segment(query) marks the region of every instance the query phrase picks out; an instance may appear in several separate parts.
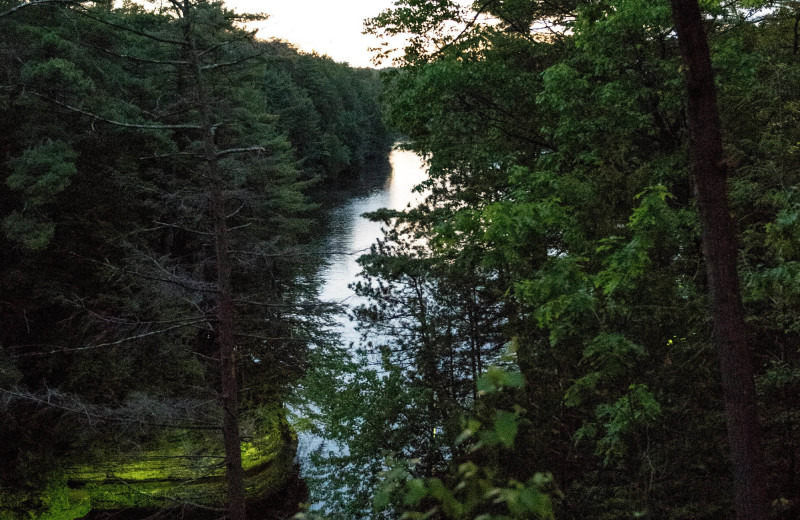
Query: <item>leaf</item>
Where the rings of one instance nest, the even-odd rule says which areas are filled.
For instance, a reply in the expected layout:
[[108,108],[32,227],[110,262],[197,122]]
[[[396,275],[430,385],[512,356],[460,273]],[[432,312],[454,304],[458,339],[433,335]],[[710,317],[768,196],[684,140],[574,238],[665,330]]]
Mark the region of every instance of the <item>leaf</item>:
[[537,489],[528,487],[520,491],[518,497],[519,502],[527,512],[533,513],[539,515],[545,515],[550,512],[549,503],[549,498]]
[[602,377],[601,372],[592,372],[578,379],[569,387],[565,393],[564,400],[564,404],[569,407],[574,407],[579,405],[583,402],[584,398],[583,396],[590,391],[594,391]]
[[480,377],[476,383],[476,387],[479,393],[489,393],[494,392],[497,388],[495,384],[491,381],[490,377],[486,374],[485,374]]
[[382,487],[375,491],[373,502],[373,507],[377,510],[381,510],[385,508],[389,505],[391,497],[391,492],[387,487]]
[[507,447],[512,447],[518,430],[518,418],[516,414],[504,411],[498,411],[495,417],[494,424],[494,430],[499,440]]
[[524,381],[522,373],[518,371],[512,372],[506,372],[503,383],[505,387],[506,386],[514,388],[519,388],[523,386]]
[[407,484],[405,495],[403,499],[403,503],[408,506],[416,506],[424,497],[428,495],[428,491],[423,480],[421,479],[412,479]]

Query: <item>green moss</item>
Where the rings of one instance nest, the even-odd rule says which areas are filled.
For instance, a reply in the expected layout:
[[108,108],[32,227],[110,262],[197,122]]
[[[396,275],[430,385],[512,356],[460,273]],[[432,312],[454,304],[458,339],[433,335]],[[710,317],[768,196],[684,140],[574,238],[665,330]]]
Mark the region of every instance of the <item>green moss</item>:
[[85,488],[90,497],[92,508],[97,509],[118,509],[131,507],[144,508],[156,508],[172,503],[184,501],[208,504],[221,504],[224,500],[224,488],[220,478],[215,481],[206,483],[161,481],[150,482],[134,481],[110,481],[87,484]]
[[[225,503],[224,465],[217,438],[206,438],[191,432],[175,432],[161,440],[160,444],[135,454],[108,456],[92,462],[74,465],[55,478],[39,495],[5,496],[0,491],[0,519],[5,520],[73,520],[83,517],[93,509],[112,510],[127,508],[158,508],[184,501],[219,507]],[[281,408],[260,409],[255,430],[260,433],[253,440],[242,443],[242,458],[247,496],[253,499],[268,497],[282,488],[291,474],[296,446],[296,437],[291,431]],[[33,505],[36,511],[22,504],[20,500]],[[10,516],[14,510],[22,515]]]
[[[145,451],[133,457],[108,459],[98,463],[74,467],[67,474],[73,486],[80,487],[87,496],[93,509],[117,509],[129,507],[159,507],[182,501],[218,506],[225,502],[225,488],[223,458],[206,446],[214,443],[200,440],[190,441],[189,432],[184,432],[164,441],[157,449]],[[251,441],[242,443],[242,464],[245,471],[245,482],[248,498],[258,498],[268,496],[282,487],[291,471],[297,439],[291,432],[281,409],[262,410],[258,423],[259,437]]]
[[92,508],[92,506],[89,495],[85,490],[68,488],[66,479],[62,479],[57,482],[51,483],[45,490],[41,497],[41,502],[45,509],[44,513],[37,516],[38,520],[73,520],[85,516]]

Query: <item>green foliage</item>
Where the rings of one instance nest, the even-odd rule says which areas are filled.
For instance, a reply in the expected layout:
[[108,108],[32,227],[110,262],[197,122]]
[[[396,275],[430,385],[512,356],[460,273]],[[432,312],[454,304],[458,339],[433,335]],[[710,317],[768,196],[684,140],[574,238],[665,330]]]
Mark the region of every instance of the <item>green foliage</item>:
[[34,219],[25,216],[15,211],[3,219],[3,230],[6,236],[13,241],[18,243],[30,250],[35,251],[43,249],[49,244],[54,234],[55,226],[53,223],[43,222],[38,222]]
[[[207,76],[220,147],[260,146],[263,152],[221,159],[238,255],[233,284],[256,304],[240,313],[242,378],[278,401],[308,362],[319,364],[304,383],[319,406],[308,418],[348,450],[319,464],[316,476],[339,518],[593,518],[721,519],[730,517],[724,435],[688,159],[683,76],[668,2],[638,0],[481,2],[487,18],[454,1],[402,1],[367,23],[378,35],[410,34],[399,64],[386,78],[389,119],[431,166],[424,204],[405,212],[376,212],[388,233],[361,261],[364,277],[356,290],[369,302],[355,312],[362,326],[383,338],[354,359],[341,350],[332,358],[305,356],[305,340],[335,341],[312,330],[323,318],[291,306],[308,295],[295,262],[281,260],[279,253],[304,241],[308,223],[304,196],[311,178],[341,178],[385,145],[386,135],[378,121],[377,77],[273,43],[222,44],[245,36],[230,23],[237,18],[216,4],[198,3],[196,34],[208,58],[232,64],[255,49],[264,56]],[[203,145],[190,127],[200,119],[179,66],[151,66],[142,60],[182,61],[180,51],[65,10],[28,8],[0,19],[5,34],[0,55],[0,164],[3,230],[0,246],[0,368],[3,389],[23,383],[33,391],[67,390],[108,412],[153,409],[172,418],[164,404],[190,397],[213,403],[214,396],[200,391],[210,380],[208,331],[181,326],[169,335],[55,359],[44,352],[119,341],[213,309],[212,299],[182,286],[203,287],[212,279],[202,169],[192,157]],[[800,269],[797,154],[800,149],[800,70],[796,57],[797,6],[790,2],[702,2],[713,55],[730,172],[730,210],[739,227],[742,288],[755,356],[775,514],[793,515],[799,403]],[[73,416],[15,403],[8,417],[29,417],[43,435],[36,439],[19,425],[2,430],[32,460],[20,461],[3,450],[3,480],[17,472],[33,476],[73,446],[132,446],[154,440],[152,432],[138,432],[132,441],[111,428],[96,437]],[[94,14],[163,38],[181,38],[174,18],[139,7],[105,7]],[[245,391],[246,423],[258,429],[260,390]],[[56,486],[47,505],[53,511],[69,511],[75,499]],[[506,344],[514,345],[517,368],[490,368]],[[4,492],[14,512],[32,507]],[[170,128],[113,127],[108,120]]]
[[[229,233],[223,254],[229,255],[236,309],[237,372],[244,383],[240,397],[244,463],[249,493],[263,498],[275,493],[291,478],[296,441],[285,422],[281,403],[307,367],[308,346],[327,318],[313,302],[315,287],[309,280],[318,260],[302,252],[311,242],[311,187],[320,176],[329,180],[388,150],[378,100],[380,82],[375,71],[359,71],[314,55],[305,55],[282,43],[258,41],[237,24],[258,19],[258,15],[237,15],[218,2],[187,3],[191,16],[175,16],[176,5],[34,4],[0,15],[0,187],[2,230],[0,234],[0,405],[4,420],[0,430],[0,516],[78,518],[93,508],[164,507],[171,496],[214,506],[222,503],[219,388],[217,299],[219,267],[216,263],[214,197],[217,189]],[[340,157],[305,156],[320,151],[323,135],[338,139]],[[209,161],[205,138],[213,134],[216,157]],[[199,58],[199,75],[189,64],[195,53]]]
[[573,334],[580,328],[579,322],[583,322],[586,314],[594,312],[597,302],[594,296],[592,284],[585,274],[582,266],[585,258],[555,257],[547,260],[535,277],[518,282],[517,291],[520,299],[525,302],[530,302],[535,308],[535,316],[538,326],[548,331],[551,344],[555,344]]
[[[474,462],[470,457],[480,462],[482,454],[496,450],[506,450],[513,447],[518,431],[519,412],[494,410],[494,416],[489,427],[484,427],[478,419],[465,420],[466,427],[456,441],[456,445],[463,445],[466,455],[461,457],[458,465],[452,467],[446,479],[434,478],[413,478],[412,473],[414,464],[405,464],[387,460],[388,471],[384,472],[381,484],[375,494],[374,507],[379,511],[396,508],[404,511],[399,518],[408,519],[449,518],[456,519],[479,518],[483,520],[525,518],[554,519],[550,493],[558,493],[553,487],[552,475],[537,473],[523,483],[514,479],[503,480],[502,469]],[[495,382],[494,391],[500,391],[504,388],[518,388],[522,385],[517,372],[508,372],[494,365],[489,371],[491,380]]]
[[583,400],[583,396],[588,393],[598,392],[598,384],[607,381],[615,381],[630,374],[638,357],[644,355],[644,349],[640,346],[633,343],[620,334],[614,333],[610,334],[602,334],[592,340],[583,352],[583,359],[594,371],[587,374],[577,379],[566,391],[564,401],[567,406],[578,406]]
[[598,443],[597,447],[598,453],[604,455],[607,464],[613,457],[621,456],[626,445],[623,441],[625,435],[635,434],[649,427],[654,426],[661,413],[661,407],[646,385],[636,384],[630,386],[627,394],[612,404],[599,405],[596,411],[597,419],[604,422],[605,433]]
[[87,514],[91,509],[91,503],[88,491],[69,489],[65,478],[58,482],[53,482],[46,488],[42,496],[42,503],[45,509],[44,513],[37,517],[41,520],[73,520],[81,517]]
[[61,141],[46,141],[33,148],[28,149],[19,157],[11,161],[12,172],[6,179],[6,186],[19,193],[24,206],[22,211],[14,211],[4,218],[3,226],[6,236],[26,248],[34,251],[43,249],[50,243],[55,231],[55,224],[42,217],[40,207],[54,204],[58,195],[68,188],[77,170],[75,165],[76,153],[68,144]]
[[[60,86],[72,95],[88,95],[95,87],[94,83],[74,62],[61,58],[53,58],[43,62],[33,62],[25,64],[21,73],[21,79],[26,82],[49,89]],[[46,46],[56,39],[52,37],[44,42]]]
[[675,218],[666,203],[667,199],[673,197],[662,184],[649,188],[635,197],[642,202],[634,210],[627,225],[632,233],[632,239],[620,247],[621,237],[613,236],[599,240],[601,245],[597,248],[597,253],[610,253],[604,260],[604,269],[597,274],[595,281],[607,297],[619,289],[635,289],[650,269],[650,251],[659,240],[662,245],[670,238],[669,233],[675,225]]
[[480,377],[476,383],[477,390],[483,394],[496,392],[505,387],[509,387],[518,388],[523,386],[523,376],[521,372],[510,372],[496,366],[492,366]]
[[[480,422],[496,445],[514,454],[493,461],[519,481],[536,471],[551,469],[565,497],[553,505],[557,516],[567,518],[727,518],[730,498],[717,492],[730,476],[725,456],[715,360],[712,352],[704,273],[688,163],[683,72],[668,1],[617,0],[594,2],[497,2],[462,10],[447,2],[401,2],[367,24],[378,36],[412,32],[391,83],[390,120],[411,139],[408,146],[430,157],[429,198],[417,209],[390,216],[388,238],[365,262],[369,282],[381,288],[364,292],[381,312],[369,317],[420,315],[418,302],[394,298],[410,272],[425,287],[427,338],[461,338],[453,351],[468,352],[476,329],[461,321],[465,297],[450,299],[458,275],[484,297],[484,312],[501,315],[498,342],[516,344],[523,389],[495,393],[498,374],[482,370],[472,381],[485,398],[504,395]],[[753,2],[703,3],[716,74],[730,173],[730,209],[739,226],[741,249],[739,264],[757,365],[766,367],[759,379],[760,404],[767,409],[768,459],[775,482],[790,482],[787,453],[797,448],[790,432],[797,426],[794,372],[797,366],[798,303],[797,264],[798,221],[793,192],[797,181],[797,93],[785,87],[796,82],[795,4],[778,3],[772,11],[759,11]],[[447,353],[397,340],[413,364]],[[427,487],[415,482],[408,493],[424,507]],[[458,310],[439,322],[430,318],[440,306]],[[462,408],[476,407],[474,397],[456,396]],[[487,24],[476,11],[482,7],[495,17]],[[441,371],[436,376],[458,381],[468,378]],[[448,468],[452,473],[459,462],[457,449]],[[393,247],[411,240],[425,247]],[[506,442],[516,426],[516,442]],[[440,383],[422,381],[431,390]]]
[[77,171],[74,161],[76,154],[66,143],[59,141],[49,141],[34,148],[29,149],[11,163],[13,173],[6,178],[6,184],[13,190],[22,192],[25,202],[37,206],[50,202],[53,197],[66,189]]
[[775,248],[777,254],[781,257],[789,261],[793,261],[800,258],[800,249],[798,249],[798,244],[800,240],[800,206],[796,203],[781,210],[777,215],[774,222],[768,223],[765,228],[768,244]]
[[494,420],[494,433],[499,441],[505,446],[510,448],[512,446],[518,430],[517,415],[506,411],[498,411]]
[[330,181],[342,176],[355,174],[365,161],[385,155],[389,149],[391,137],[383,125],[379,99],[380,81],[375,70],[353,69],[324,57],[300,55],[290,49],[274,44],[281,60],[264,72],[263,89],[268,95],[264,100],[268,108],[277,115],[279,128],[286,133],[309,175],[319,175]]
[[[492,486],[492,479],[473,464],[465,463],[460,466],[455,486],[456,492],[450,491],[440,479],[432,479],[426,482],[420,479],[409,480],[405,485],[404,506],[417,506],[421,503],[434,504],[426,512],[405,512],[400,518],[411,520],[422,520],[432,518],[496,520],[523,519],[537,518],[550,519],[554,518],[549,498],[542,490],[551,483],[550,476],[543,474],[537,474],[525,483],[510,481],[506,487]],[[486,509],[496,510],[492,513],[480,513]]]
[[[312,455],[313,468],[306,473],[313,501],[320,500],[326,505],[322,512],[326,518],[366,518],[372,514],[374,499],[380,503],[380,481],[387,457],[398,461],[399,465],[392,475],[400,474],[408,469],[398,458],[419,459],[442,444],[447,432],[432,436],[433,428],[443,426],[430,420],[429,411],[433,403],[433,394],[403,375],[397,367],[387,367],[387,373],[364,369],[362,363],[367,364],[368,358],[359,356],[352,360],[342,360],[323,369],[321,363],[311,370],[304,381],[303,398],[314,404],[303,412],[319,428],[312,431],[338,444],[338,449],[332,454],[322,452]],[[343,373],[357,374],[357,377],[341,377]],[[338,478],[332,479],[330,474],[336,474]]]

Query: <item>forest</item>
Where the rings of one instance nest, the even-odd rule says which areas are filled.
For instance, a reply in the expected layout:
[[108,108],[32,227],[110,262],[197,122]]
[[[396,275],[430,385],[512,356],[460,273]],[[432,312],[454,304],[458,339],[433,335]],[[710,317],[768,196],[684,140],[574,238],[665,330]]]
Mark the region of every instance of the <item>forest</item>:
[[[355,69],[282,42],[258,40],[246,25],[265,15],[238,13],[208,0],[168,0],[162,6],[101,0],[0,0],[0,520],[153,519],[510,520],[517,519],[788,520],[800,518],[800,2],[792,0],[400,0],[364,23],[377,40],[376,69]],[[317,271],[337,253],[316,248],[333,186],[353,185],[373,161],[385,160],[393,141],[425,158],[428,173],[414,207],[373,211],[367,217],[383,225],[383,237],[359,258],[358,305],[320,300]],[[337,450],[316,450],[301,475],[295,462],[299,435],[323,439]],[[355,322],[363,341],[347,346],[331,324],[345,314]]]

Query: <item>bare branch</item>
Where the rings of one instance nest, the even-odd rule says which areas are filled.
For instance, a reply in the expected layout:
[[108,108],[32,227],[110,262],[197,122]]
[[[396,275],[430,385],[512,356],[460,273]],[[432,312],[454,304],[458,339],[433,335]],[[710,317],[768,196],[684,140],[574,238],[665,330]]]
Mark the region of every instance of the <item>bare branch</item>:
[[264,302],[236,299],[234,303],[254,306],[274,308],[304,308],[306,309],[311,308],[332,307],[336,307],[338,303],[328,302],[302,303],[286,303]]
[[370,248],[363,248],[363,249],[352,251],[325,251],[303,252],[295,252],[285,251],[277,253],[268,253],[260,251],[234,250],[229,250],[229,253],[250,256],[257,256],[273,258],[298,257],[309,256],[307,257],[332,256],[352,256],[359,255],[370,250]]
[[236,210],[229,214],[224,218],[229,219],[233,217],[237,214],[246,206],[247,202],[242,202],[242,203]]
[[305,341],[305,338],[293,337],[268,337],[245,333],[235,332],[234,335],[238,337],[242,337],[261,340],[262,341],[285,341],[289,340],[294,341]]
[[[197,503],[176,497],[161,494],[157,497],[163,499],[183,505],[187,505],[195,508],[209,511],[222,512],[228,510],[224,508],[209,506]],[[128,487],[132,490],[149,498],[154,497],[151,494],[143,492],[125,480],[113,474],[110,477]],[[199,477],[195,479],[190,479],[186,482],[190,483],[203,477]],[[218,457],[223,459],[225,457]]]
[[98,410],[98,406],[90,405],[71,396],[50,389],[44,397],[30,392],[13,389],[0,388],[0,392],[12,398],[28,401],[51,408],[68,412],[83,416],[92,424],[96,422],[129,423],[162,428],[193,430],[220,430],[221,426],[209,424],[204,424],[192,418],[184,418],[193,422],[186,424],[174,424],[146,421],[141,418],[119,415],[121,411],[125,414],[125,410],[103,409]]
[[118,53],[109,49],[85,42],[82,41],[68,40],[72,43],[91,48],[113,56],[141,63],[158,64],[167,65],[186,66],[190,64],[186,61],[168,60],[159,60]]
[[147,457],[150,460],[173,459],[202,459],[211,458],[220,459],[224,459],[224,456],[216,455],[191,455],[186,454],[182,455],[155,455]]
[[106,266],[119,271],[149,280],[167,283],[181,287],[189,291],[196,292],[218,293],[219,290],[209,284],[203,284],[200,282],[196,282],[196,285],[172,278],[164,278],[146,274],[137,271],[120,268],[117,268],[108,264],[104,264]]
[[163,227],[167,227],[179,229],[192,233],[209,236],[213,235],[213,233],[196,230],[191,229],[186,227],[175,224],[166,223],[158,221],[154,221],[154,223]]
[[[157,281],[172,284],[186,289],[193,292],[199,292],[216,293],[219,291],[210,284],[198,281],[195,281],[195,286],[188,283],[174,278],[164,278],[147,274],[113,265],[107,262],[101,262],[72,252],[71,254],[78,257],[93,263],[99,264],[112,270],[154,281]],[[162,267],[155,259],[149,258],[169,276],[176,276]]]
[[156,125],[138,124],[126,123],[105,118],[97,114],[89,112],[62,102],[39,93],[31,91],[27,91],[36,96],[48,101],[73,111],[113,125],[127,128],[150,129],[162,130],[181,129],[202,130],[202,126],[183,124],[173,125],[168,125],[160,124]]
[[246,223],[248,224],[245,224],[229,228],[228,227],[228,231],[233,231],[249,227],[251,226],[251,223]]
[[202,51],[198,52],[198,56],[202,56],[217,49],[231,44],[244,39],[252,38],[257,34],[258,30],[254,30],[243,34],[239,37],[214,45]]
[[73,10],[76,12],[86,17],[109,26],[124,30],[150,39],[162,43],[184,46],[188,46],[188,42],[179,40],[174,40],[158,36],[113,22],[101,18],[94,15],[90,10],[83,8]]
[[200,70],[211,70],[224,67],[228,67],[237,65],[244,62],[258,57],[264,55],[267,51],[263,51],[254,54],[243,57],[233,61],[221,63],[217,63],[203,66]]
[[169,320],[147,320],[143,321],[138,319],[132,319],[115,316],[108,316],[97,312],[89,308],[82,302],[78,302],[67,300],[71,303],[79,307],[102,322],[126,325],[143,326],[162,325],[185,324],[194,324],[199,320],[204,320],[206,317],[199,308],[202,316],[198,316],[182,318],[178,318]]
[[198,323],[203,323],[209,320],[205,318],[201,318],[193,321],[189,321],[161,329],[147,332],[110,342],[73,348],[61,347],[57,349],[45,352],[32,352],[10,356],[11,358],[34,357],[40,357],[55,354],[81,352],[96,349],[120,345],[133,342],[148,337],[165,333],[194,325]]
[[219,157],[240,153],[253,152],[261,153],[265,152],[265,148],[261,146],[250,146],[252,147],[234,148],[223,150],[216,152],[216,156]]
[[[219,358],[205,355],[198,352],[191,352],[191,355],[193,355],[201,358],[211,362],[217,363],[219,362]],[[204,330],[206,329],[202,329],[200,330]]]
[[139,160],[148,160],[161,159],[182,156],[200,158],[204,156],[201,154],[189,152],[175,152],[173,153],[163,154],[139,157]]
[[78,5],[80,2],[69,0],[34,0],[34,1],[22,3],[4,12],[0,13],[0,18],[11,14],[21,9],[28,7],[33,7],[38,6],[58,4],[65,5]]

